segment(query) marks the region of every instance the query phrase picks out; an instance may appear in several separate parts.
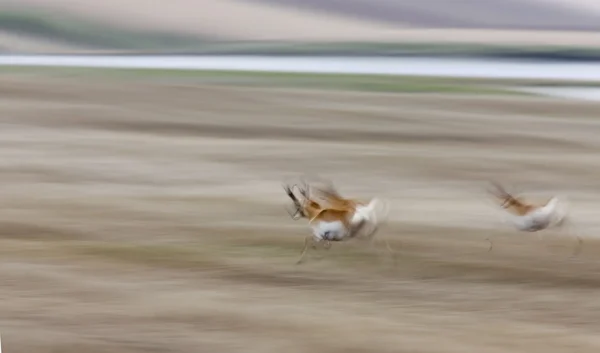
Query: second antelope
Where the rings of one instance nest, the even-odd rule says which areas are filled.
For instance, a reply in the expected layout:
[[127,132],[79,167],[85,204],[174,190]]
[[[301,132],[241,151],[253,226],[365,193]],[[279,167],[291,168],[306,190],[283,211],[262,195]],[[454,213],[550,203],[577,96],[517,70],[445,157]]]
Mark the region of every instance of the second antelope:
[[[493,188],[488,191],[498,200],[502,208],[508,211],[509,215],[509,219],[515,228],[521,231],[536,232],[550,228],[561,227],[569,222],[568,211],[566,207],[557,197],[553,197],[545,203],[533,203],[512,195],[506,191],[499,183],[491,182]],[[574,251],[573,255],[577,255],[581,249],[583,241],[577,234],[571,233],[577,239],[577,246]],[[488,252],[492,250],[493,244],[489,237],[490,246]],[[540,240],[542,235],[538,233]]]
[[[372,240],[378,226],[378,220],[376,214],[376,209],[382,202],[374,198],[369,204],[365,204],[342,198],[336,193],[329,191],[322,191],[325,195],[325,202],[320,203],[311,198],[309,185],[303,179],[303,187],[284,185],[284,189],[293,202],[295,210],[291,215],[293,219],[307,218],[313,235],[306,235],[303,249],[298,264],[302,262],[309,247],[316,248],[321,242],[325,248],[329,248],[333,241],[343,241],[354,238],[368,224],[372,226],[367,236]],[[302,202],[297,198],[293,191],[294,187],[298,188],[302,197]],[[393,257],[393,252],[386,240],[386,247]]]

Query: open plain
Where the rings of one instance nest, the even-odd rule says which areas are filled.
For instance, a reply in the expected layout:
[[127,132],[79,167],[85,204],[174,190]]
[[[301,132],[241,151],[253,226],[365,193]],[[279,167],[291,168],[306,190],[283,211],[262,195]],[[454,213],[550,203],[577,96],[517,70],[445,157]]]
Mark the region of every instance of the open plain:
[[[597,352],[600,348],[600,242],[593,240],[600,227],[600,119],[600,104],[506,94],[376,93],[220,86],[173,80],[146,81],[6,74],[0,80],[0,332],[4,351],[13,353],[242,352],[246,353],[437,352]],[[378,196],[391,200],[390,219],[377,236],[387,237],[399,255],[395,267],[381,246],[371,249],[359,241],[337,244],[313,254],[304,265],[296,266],[307,224],[291,220],[283,208],[288,202],[280,185],[284,177],[313,172],[333,180],[343,194],[363,198]],[[543,198],[555,192],[567,196],[572,205],[575,230],[586,240],[580,257],[569,259],[575,241],[554,231],[541,241],[533,234],[518,233],[503,223],[501,214],[484,190],[490,177],[505,183],[508,188]],[[494,235],[495,249],[488,254],[486,236]]]

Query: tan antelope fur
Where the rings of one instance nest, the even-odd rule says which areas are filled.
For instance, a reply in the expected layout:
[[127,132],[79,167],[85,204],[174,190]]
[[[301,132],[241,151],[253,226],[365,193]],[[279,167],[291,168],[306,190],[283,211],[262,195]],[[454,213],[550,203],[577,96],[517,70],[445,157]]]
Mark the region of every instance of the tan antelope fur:
[[307,218],[309,225],[312,230],[312,234],[305,237],[304,247],[297,265],[302,262],[309,246],[316,248],[317,244],[324,242],[327,246],[332,241],[340,241],[351,236],[351,229],[350,224],[354,211],[350,209],[341,210],[339,209],[330,209],[322,208],[320,204],[310,199],[305,191],[301,190],[303,201],[298,200],[291,187],[284,185],[284,189],[293,202],[296,210],[292,217],[293,219]]
[[[509,193],[498,183],[491,181],[492,187],[489,191],[496,199],[499,203],[508,213],[508,219],[517,230],[529,232],[537,232],[550,228],[561,227],[569,221],[567,208],[565,204],[555,196],[543,203],[533,203],[525,200],[519,197],[515,197]],[[583,241],[577,234],[571,233],[576,238],[578,243],[573,255],[575,255],[580,251]],[[492,250],[493,244],[489,237],[490,246],[488,252]],[[541,233],[538,233],[538,238],[541,238]]]
[[[328,205],[324,205],[311,198],[309,191],[309,185],[303,180],[303,188],[299,188],[303,199],[302,203],[293,192],[294,185],[291,187],[284,184],[284,189],[293,202],[296,209],[295,212],[290,214],[294,219],[307,218],[313,235],[308,235],[305,239],[304,247],[302,251],[301,256],[297,263],[301,263],[309,247],[316,248],[318,244],[323,243],[324,248],[329,248],[332,241],[344,241],[355,237],[357,233],[372,217],[373,209],[376,204],[371,204],[364,206],[349,200],[345,201],[336,199],[331,201],[336,204]],[[389,245],[386,241],[387,248],[391,252]]]
[[[326,181],[326,186],[322,188],[312,186],[310,190],[316,190],[324,200],[323,204],[328,208],[339,209],[353,209],[355,212],[351,221],[351,225],[356,233],[364,231],[367,238],[372,242],[380,224],[381,220],[378,216],[382,215],[386,216],[389,211],[388,204],[377,198],[371,199],[369,203],[353,199],[349,199],[342,197],[336,189],[331,181]],[[308,189],[308,184],[304,178],[300,178],[305,188]],[[381,214],[377,212],[379,207],[383,208]],[[389,245],[386,240],[386,245],[389,251]]]

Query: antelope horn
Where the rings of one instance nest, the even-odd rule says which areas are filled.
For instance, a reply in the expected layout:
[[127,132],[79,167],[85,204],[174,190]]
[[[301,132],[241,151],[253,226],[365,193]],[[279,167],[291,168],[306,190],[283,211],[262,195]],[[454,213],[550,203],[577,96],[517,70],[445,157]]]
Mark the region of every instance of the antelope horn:
[[288,185],[284,184],[282,184],[282,186],[287,195],[291,197],[292,199],[294,196],[292,192],[291,189]]
[[282,185],[286,193],[294,202],[298,202],[298,200],[296,196],[293,192],[293,188],[296,186],[295,184],[290,187],[289,185],[284,184]]
[[305,178],[303,176],[299,178],[303,186],[303,189],[300,189],[301,194],[306,198],[309,198],[310,192],[310,187]]
[[333,182],[329,179],[328,179],[320,177],[318,179],[324,183],[325,187],[323,188],[319,187],[317,188],[318,192],[322,194],[326,197],[332,199],[342,199],[341,195],[338,192],[335,188]]
[[497,182],[493,180],[489,182],[494,188],[493,190],[489,189],[488,190],[489,192],[498,197],[502,198],[511,197],[511,195]]
[[283,187],[288,196],[292,199],[293,202],[296,206],[296,211],[292,213],[288,208],[285,208],[288,213],[292,219],[296,220],[300,218],[301,216],[301,211],[299,207],[298,206],[300,203],[294,194],[292,190],[292,188],[298,186],[294,184],[291,188],[289,185],[283,184]]

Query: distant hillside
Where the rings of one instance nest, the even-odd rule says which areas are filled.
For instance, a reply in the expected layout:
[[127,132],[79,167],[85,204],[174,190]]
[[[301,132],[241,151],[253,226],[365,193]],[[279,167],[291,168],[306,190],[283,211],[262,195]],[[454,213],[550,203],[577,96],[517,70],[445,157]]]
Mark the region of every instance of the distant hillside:
[[385,23],[420,28],[457,28],[480,29],[542,30],[561,30],[596,31],[600,30],[600,1],[591,0],[429,0],[272,0],[251,0],[256,2],[322,11]]
[[41,51],[56,51],[60,52],[78,50],[110,49],[119,50],[145,50],[186,49],[198,47],[204,42],[199,37],[179,34],[175,32],[155,32],[120,28],[98,21],[84,20],[73,16],[61,15],[39,11],[13,11],[0,11],[0,49],[6,50],[27,51],[36,51],[36,47]]
[[313,0],[175,0],[154,3],[151,7],[146,0],[105,0],[101,1],[75,0],[9,0],[0,5],[0,50],[15,52],[61,52],[106,50],[158,52],[179,52],[218,51],[215,41],[253,41],[247,45],[226,45],[227,50],[262,47],[273,41],[283,42],[384,43],[473,44],[484,45],[600,47],[600,1],[589,0]]

